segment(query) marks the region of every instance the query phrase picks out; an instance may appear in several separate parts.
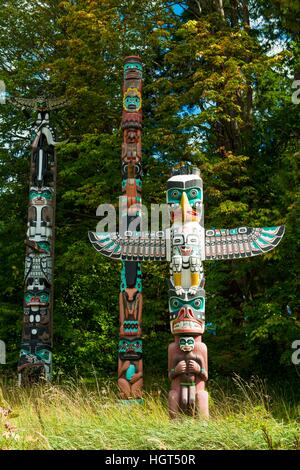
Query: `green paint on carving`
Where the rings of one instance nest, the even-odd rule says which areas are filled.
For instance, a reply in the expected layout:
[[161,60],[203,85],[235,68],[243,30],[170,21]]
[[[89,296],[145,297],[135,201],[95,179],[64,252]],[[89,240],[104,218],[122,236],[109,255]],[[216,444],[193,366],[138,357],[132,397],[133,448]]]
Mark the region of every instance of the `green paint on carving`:
[[[267,233],[263,233],[263,236],[269,238],[273,239],[276,235]],[[259,240],[261,239],[260,237]]]
[[53,195],[51,191],[49,190],[40,191],[34,190],[30,190],[29,195],[29,199],[30,201],[36,198],[42,197],[50,201],[51,200],[53,199]]
[[111,247],[112,245],[113,247],[115,243],[112,241],[111,242],[106,245],[105,244],[105,249],[107,249]]
[[136,372],[136,368],[134,364],[130,364],[127,370],[126,371],[125,376],[128,381],[130,381]]
[[[102,242],[100,243],[103,243],[107,241],[110,241],[110,237],[108,236],[106,238],[102,238],[100,241]],[[97,237],[98,236],[101,235],[99,236],[103,235],[103,232],[96,232]]]
[[261,241],[259,242],[265,245],[268,245],[268,242],[267,242],[260,237],[258,240]]
[[252,246],[253,247],[259,250],[261,250],[261,249],[257,243],[253,241],[251,244]]
[[48,253],[50,253],[51,247],[50,249],[50,244],[47,242],[37,242],[38,247],[43,250],[47,252]]
[[142,64],[141,64],[137,62],[129,62],[124,65],[124,71],[126,71],[126,70],[135,68],[141,71],[142,71]]

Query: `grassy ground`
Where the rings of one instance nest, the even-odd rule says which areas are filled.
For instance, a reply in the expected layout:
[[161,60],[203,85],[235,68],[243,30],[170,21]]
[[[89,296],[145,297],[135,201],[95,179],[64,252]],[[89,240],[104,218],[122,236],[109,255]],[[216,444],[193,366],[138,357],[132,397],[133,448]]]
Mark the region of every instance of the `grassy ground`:
[[210,383],[210,401],[211,419],[207,421],[184,416],[174,421],[169,421],[167,409],[167,393],[155,390],[145,396],[144,404],[127,406],[119,403],[115,395],[108,389],[97,382],[93,388],[83,384],[71,383],[64,385],[46,385],[29,389],[21,389],[7,386],[0,388],[0,449],[158,449],[162,450],[191,449],[300,449],[300,406],[293,400],[286,401],[281,392],[271,395],[262,381],[255,379],[248,383],[235,377],[230,392],[226,392],[215,383]]

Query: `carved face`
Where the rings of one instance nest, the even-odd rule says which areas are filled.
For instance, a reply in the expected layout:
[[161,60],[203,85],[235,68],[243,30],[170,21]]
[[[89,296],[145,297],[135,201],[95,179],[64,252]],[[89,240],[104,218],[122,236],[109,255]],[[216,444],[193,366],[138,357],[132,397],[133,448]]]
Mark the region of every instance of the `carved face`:
[[133,360],[138,360],[142,358],[142,340],[140,339],[128,339],[124,338],[119,341],[119,355],[120,359],[124,361],[126,360],[135,361]]
[[184,352],[190,352],[194,349],[195,345],[195,341],[193,337],[181,337],[179,340],[179,345],[180,349]]
[[140,79],[142,78],[142,64],[138,62],[129,62],[124,65],[124,76],[125,80],[127,78],[136,77]]
[[36,349],[36,353],[37,357],[43,361],[44,363],[49,364],[51,363],[51,359],[52,353],[48,349],[44,348],[37,347]]
[[24,305],[25,307],[34,306],[46,306],[49,302],[49,296],[50,298],[49,292],[45,291],[26,291],[24,294]]
[[29,196],[29,200],[30,204],[35,205],[47,205],[52,203],[53,197],[53,190],[50,188],[45,187],[42,189],[40,189],[36,187],[31,187],[30,189]]
[[124,92],[123,105],[124,109],[129,112],[136,112],[140,110],[141,108],[142,103],[141,94],[137,88],[129,88]]
[[131,315],[136,316],[135,312],[136,312],[141,295],[136,288],[131,288],[133,289],[126,289],[124,293],[123,292],[123,297],[126,315],[125,314],[126,317]]
[[186,292],[182,296],[178,296],[173,288],[169,290],[169,302],[170,324],[172,334],[175,335],[187,334],[192,335],[199,335],[204,333],[205,325],[205,293],[203,289],[199,288],[195,296]]
[[202,215],[203,199],[202,179],[197,175],[190,174],[192,175],[178,175],[170,178],[167,183],[167,197],[166,199],[172,213],[172,219],[177,218],[184,221],[199,221]]
[[122,324],[123,332],[123,336],[137,336],[139,329],[139,323],[138,318],[141,302],[141,294],[134,288],[130,289],[126,289],[125,292],[121,293],[121,297],[124,314],[124,319]]
[[187,233],[181,232],[183,233],[175,233],[172,240],[173,254],[178,254],[182,256],[191,256],[193,253],[198,256],[200,241],[199,234],[195,233],[191,233],[187,232]]
[[193,208],[196,209],[199,204],[202,204],[203,198],[202,179],[197,175],[182,175],[174,176],[169,179],[167,183],[167,203],[175,207],[179,205],[181,201],[183,193],[185,193],[187,197],[189,205]]
[[52,352],[47,349],[43,348],[36,348],[35,354],[31,353],[29,349],[23,347],[20,352],[20,359],[27,362],[27,363],[34,364],[38,363],[43,362],[47,364],[50,364],[51,360],[51,353]]

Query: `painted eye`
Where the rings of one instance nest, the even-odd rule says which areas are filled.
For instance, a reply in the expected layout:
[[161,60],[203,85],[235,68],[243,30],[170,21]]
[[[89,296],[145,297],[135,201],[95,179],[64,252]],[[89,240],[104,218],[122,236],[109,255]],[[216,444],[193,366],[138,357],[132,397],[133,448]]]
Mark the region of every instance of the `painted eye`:
[[201,301],[200,299],[196,299],[194,302],[194,306],[196,307],[200,307],[202,302]]
[[199,192],[197,189],[191,189],[189,193],[190,197],[193,198],[197,197]]
[[187,344],[192,345],[194,344],[194,340],[193,339],[189,339],[188,341],[187,339]]
[[171,301],[171,306],[175,308],[179,307],[180,304],[179,301],[180,300],[174,299]]
[[181,237],[174,237],[173,244],[175,245],[179,245],[183,243],[183,238]]
[[188,244],[192,244],[193,245],[198,244],[198,238],[196,236],[192,236],[191,235],[187,236],[187,242]]
[[171,197],[175,199],[177,199],[179,196],[179,191],[177,190],[173,190],[171,193]]

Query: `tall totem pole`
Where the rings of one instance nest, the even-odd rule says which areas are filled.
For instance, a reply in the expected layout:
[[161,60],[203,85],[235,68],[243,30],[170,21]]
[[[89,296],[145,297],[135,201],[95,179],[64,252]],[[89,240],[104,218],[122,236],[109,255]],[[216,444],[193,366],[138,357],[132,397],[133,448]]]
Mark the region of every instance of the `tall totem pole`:
[[[284,235],[284,226],[256,228],[241,227],[230,229],[204,229],[203,184],[199,169],[183,164],[175,168],[167,183],[167,200],[171,224],[170,228],[154,232],[143,232],[133,227],[119,233],[97,232],[89,232],[89,237],[95,249],[104,255],[113,259],[122,260],[129,273],[134,272],[136,280],[140,261],[155,261],[166,260],[170,262],[169,301],[169,313],[171,332],[174,336],[174,341],[170,344],[168,354],[168,365],[171,388],[169,395],[169,412],[171,418],[175,418],[180,412],[205,417],[209,417],[208,395],[205,389],[205,383],[208,377],[207,356],[207,349],[201,338],[205,329],[205,301],[203,261],[231,260],[264,254],[277,246]],[[132,322],[130,330],[123,330],[124,318],[135,320],[136,329],[140,325],[139,314],[141,307],[126,307],[133,296],[129,297],[126,288],[120,296],[121,304],[121,326],[119,384],[124,397],[135,397],[133,387],[141,378],[141,341],[138,334],[127,335],[133,327]],[[139,103],[136,92],[131,91],[133,100]],[[136,305],[139,291],[137,286],[135,292]],[[123,280],[127,271],[123,269]]]
[[[141,164],[142,154],[141,146],[142,112],[142,66],[141,59],[137,56],[130,56],[125,59],[123,86],[123,104],[122,121],[123,139],[121,161],[122,185],[120,224],[120,233],[127,234],[133,230],[139,233],[141,222],[141,204],[142,168]],[[138,400],[142,398],[143,373],[141,328],[142,316],[142,291],[141,264],[137,261],[129,261],[123,260],[121,274],[121,284],[119,298],[120,326],[120,333],[118,356],[118,385],[121,398],[127,400]],[[89,232],[90,240],[94,242],[93,233]]]
[[29,201],[26,246],[24,289],[24,311],[20,358],[18,364],[19,384],[31,384],[41,379],[50,380],[52,365],[52,332],[53,310],[53,281],[54,247],[55,204],[56,188],[56,157],[54,136],[49,124],[49,110],[63,106],[67,101],[63,99],[48,99],[40,98],[34,99],[12,98],[11,101],[19,107],[33,109],[37,114],[35,136],[32,147],[30,170]]
[[169,410],[171,418],[176,416],[180,410],[188,414],[194,414],[196,410],[204,417],[208,417],[208,395],[205,389],[205,382],[208,378],[207,355],[206,345],[201,341],[205,328],[205,295],[204,286],[205,282],[202,262],[205,251],[205,241],[203,194],[203,185],[199,170],[195,168],[191,169],[185,165],[173,170],[173,175],[167,182],[167,203],[170,209],[172,238],[170,259],[169,308],[171,332],[174,336],[174,342],[170,344],[168,352],[168,363],[169,377],[171,381],[171,390],[169,394]]
[[[142,168],[141,162],[142,156],[141,136],[142,132],[142,64],[139,56],[130,56],[125,59],[123,85],[123,103],[122,122],[123,138],[121,162],[122,184],[122,201],[121,226],[124,234],[134,226],[135,231],[139,231],[141,223],[141,212]],[[129,262],[123,261],[121,272],[121,282],[119,298],[120,328],[118,371],[118,385],[122,399],[141,399],[143,383],[143,370],[141,329],[142,325],[142,289],[141,266],[140,262]]]

